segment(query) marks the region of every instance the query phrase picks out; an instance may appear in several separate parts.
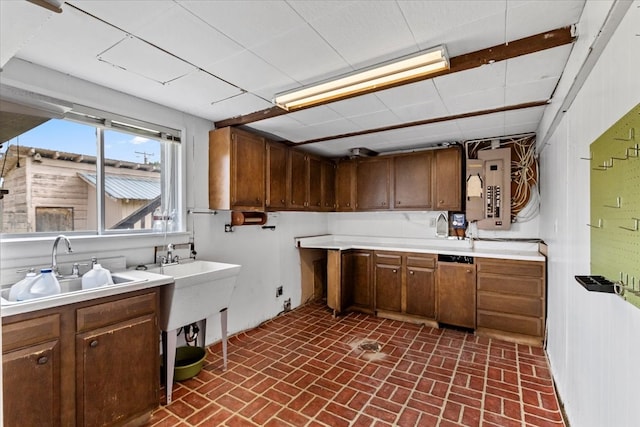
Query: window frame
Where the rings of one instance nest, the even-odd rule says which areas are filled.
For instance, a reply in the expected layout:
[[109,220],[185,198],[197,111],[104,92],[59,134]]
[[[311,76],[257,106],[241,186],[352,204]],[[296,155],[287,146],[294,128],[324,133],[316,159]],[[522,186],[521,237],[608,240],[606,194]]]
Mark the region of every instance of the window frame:
[[[186,149],[182,142],[185,129],[179,130],[124,116],[99,110],[84,106],[75,105],[61,117],[50,117],[54,120],[65,120],[93,127],[96,131],[96,203],[97,227],[93,230],[58,231],[44,232],[14,233],[1,233],[0,238],[4,241],[19,241],[38,240],[63,233],[68,236],[94,238],[109,236],[114,237],[132,235],[158,236],[179,235],[186,232],[185,198],[186,194],[184,173],[185,167]],[[105,224],[105,200],[106,196],[104,179],[106,163],[104,153],[105,144],[104,133],[107,130],[143,137],[158,141],[161,145],[161,206],[165,206],[169,198],[171,202],[169,204],[171,210],[175,210],[177,219],[178,229],[171,231],[157,232],[150,226],[143,229],[106,229]]]

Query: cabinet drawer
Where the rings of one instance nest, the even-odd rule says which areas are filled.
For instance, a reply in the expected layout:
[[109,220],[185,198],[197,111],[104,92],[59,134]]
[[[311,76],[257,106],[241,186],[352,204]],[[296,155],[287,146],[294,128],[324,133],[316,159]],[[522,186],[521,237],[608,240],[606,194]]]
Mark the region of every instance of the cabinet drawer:
[[539,337],[543,335],[543,323],[542,319],[538,318],[514,315],[510,314],[493,312],[491,311],[477,310],[477,328],[487,328],[507,332],[517,333]]
[[544,277],[544,262],[522,261],[489,259],[477,259],[477,267],[479,273],[492,273],[510,276],[526,276],[540,278]]
[[494,274],[482,273],[478,273],[477,284],[478,291],[485,291],[530,297],[542,298],[543,293],[543,280],[530,277],[507,276]]
[[406,257],[407,267],[418,267],[431,268],[435,268],[436,264],[436,258],[434,255],[412,254],[407,254]]
[[126,298],[119,300],[99,304],[77,310],[77,331],[81,332],[89,330],[152,313],[156,312],[156,292],[152,292],[145,294]]
[[400,267],[402,262],[400,254],[391,253],[375,252],[375,263],[378,264],[392,265],[395,266]]
[[18,348],[27,346],[46,341],[54,340],[60,336],[60,314],[53,314],[2,326],[2,349],[4,353]]
[[477,297],[477,308],[480,310],[485,310],[522,315],[526,316],[541,317],[543,314],[542,299],[538,298],[517,297],[517,296],[495,294],[495,293],[478,292]]

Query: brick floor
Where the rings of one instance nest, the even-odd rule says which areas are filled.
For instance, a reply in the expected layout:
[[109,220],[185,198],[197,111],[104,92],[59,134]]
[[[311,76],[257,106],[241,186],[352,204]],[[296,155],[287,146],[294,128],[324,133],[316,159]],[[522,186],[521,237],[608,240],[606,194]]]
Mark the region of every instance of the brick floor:
[[[221,344],[209,347],[204,368],[197,377],[174,384],[173,403],[156,409],[148,426],[331,426],[565,426],[555,393],[545,353],[539,348],[479,337],[458,330],[433,328],[356,313],[334,319],[326,306],[315,302],[278,317],[252,330],[236,335],[229,340],[229,363],[227,372],[222,370]],[[363,342],[377,342],[382,346],[378,352],[360,350]]]

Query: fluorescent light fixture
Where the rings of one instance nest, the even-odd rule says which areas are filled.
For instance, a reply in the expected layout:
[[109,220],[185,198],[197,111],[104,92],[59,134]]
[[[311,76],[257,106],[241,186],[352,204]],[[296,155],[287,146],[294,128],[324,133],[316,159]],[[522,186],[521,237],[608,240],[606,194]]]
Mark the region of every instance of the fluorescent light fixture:
[[311,86],[306,87],[293,91],[277,95],[274,100],[275,104],[287,110],[293,110],[347,98],[359,94],[366,93],[391,87],[450,68],[445,46],[439,46],[435,48],[388,62]]

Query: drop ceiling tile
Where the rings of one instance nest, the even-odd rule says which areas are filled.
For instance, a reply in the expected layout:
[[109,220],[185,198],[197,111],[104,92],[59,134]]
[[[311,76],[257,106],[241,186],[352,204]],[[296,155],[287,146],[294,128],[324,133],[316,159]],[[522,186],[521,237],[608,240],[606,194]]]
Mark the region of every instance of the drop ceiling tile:
[[384,90],[377,92],[376,95],[385,105],[391,109],[396,109],[405,107],[409,105],[420,104],[440,99],[440,96],[437,91],[433,79],[423,81]]
[[[418,50],[415,40],[396,2],[382,1],[377,2],[365,1],[349,1],[346,8],[341,8],[323,16],[309,20],[310,24],[338,53],[344,59],[355,68],[359,69],[412,53]],[[379,30],[384,27],[384,31]]]
[[246,48],[250,48],[259,44],[263,44],[288,32],[293,28],[306,25],[305,21],[297,14],[287,2],[279,1],[246,0],[240,1],[235,0],[229,1],[179,1],[180,5],[202,19],[234,41]]
[[0,4],[0,39],[2,42],[2,47],[0,50],[0,68],[4,67],[7,62],[37,33],[45,22],[52,17],[53,13],[43,8],[36,7],[33,3],[12,1],[2,1]]
[[211,63],[204,68],[213,74],[243,89],[263,98],[269,102],[274,98],[275,94],[287,89],[299,86],[296,82],[281,71],[264,61],[264,60],[248,50],[244,50],[235,55],[220,59]]
[[154,44],[171,53],[201,68],[205,68],[208,64],[241,52],[244,48],[182,7],[175,7],[166,11],[151,22],[139,29],[136,35],[149,42]]
[[559,78],[561,75],[572,48],[570,44],[510,59],[506,61],[506,86],[545,79],[553,77]]
[[364,95],[339,101],[328,104],[328,107],[342,116],[347,118],[351,117],[355,117],[387,110],[387,108],[374,93]]
[[305,129],[305,140],[335,136],[362,130],[362,129],[352,122],[346,119],[341,119],[333,121],[321,123],[314,125],[307,126]]
[[[505,1],[449,1],[445,2],[427,1],[416,1],[398,2],[416,40],[422,49],[441,44],[446,44],[450,55],[454,56],[496,44],[494,39],[501,43],[504,38],[504,21]],[[491,40],[490,44],[486,45],[487,39]],[[469,30],[473,33],[468,35]]]
[[[74,0],[67,2],[125,31],[134,34],[141,27],[153,22],[161,15],[169,9],[176,7],[176,3],[164,1],[161,2],[144,0],[103,0],[99,1],[91,0],[84,0],[82,1]],[[73,9],[63,6],[64,15]]]
[[[39,32],[35,35],[21,48],[16,57],[50,68],[73,75],[80,76],[90,81],[94,81],[95,76],[78,74],[76,69],[85,67],[89,64],[98,63],[96,56],[103,51],[125,37],[125,33],[100,22],[72,8],[66,8],[62,14],[55,14],[44,24]],[[81,36],[91,33],[91,37]],[[4,39],[2,45],[4,49]]]
[[456,120],[458,126],[461,130],[465,140],[489,137],[500,136],[504,135],[505,117],[505,113],[503,112]]
[[512,125],[515,123],[534,123],[537,125],[540,121],[546,108],[546,106],[537,107],[505,112],[505,123],[508,125]]
[[278,136],[282,139],[288,140],[287,132],[294,131],[296,135],[300,135],[300,131],[306,127],[288,115],[282,115],[252,123],[248,126],[252,129]]
[[211,105],[206,109],[206,113],[203,117],[216,121],[222,120],[253,112],[262,110],[271,107],[270,103],[250,93],[243,93],[237,96],[229,98]]
[[437,91],[445,102],[450,98],[499,87],[504,87],[506,75],[506,61],[501,61],[464,71],[441,76],[433,79]]
[[296,27],[284,34],[253,47],[251,50],[270,64],[301,84],[305,85],[318,82],[344,73],[351,70],[347,63],[341,58],[335,50],[312,29],[308,26]]
[[557,84],[558,80],[557,78],[549,78],[541,80],[516,85],[508,86],[505,91],[505,105],[515,105],[528,102],[549,100]]
[[405,107],[395,108],[392,110],[397,117],[404,123],[431,119],[441,117],[445,117],[449,115],[449,112],[442,101],[438,100],[417,104],[409,105]]
[[164,85],[162,91],[167,97],[167,101],[178,98],[182,101],[183,104],[193,103],[209,105],[221,102],[231,97],[235,97],[241,93],[239,89],[201,70],[196,70],[186,75]]
[[402,124],[404,121],[398,118],[398,116],[389,110],[380,111],[366,114],[359,116],[352,116],[348,119],[353,122],[363,129],[374,129],[387,126]]
[[505,104],[505,88],[501,87],[496,87],[480,92],[474,92],[451,98],[445,99],[445,104],[450,115],[453,115],[486,110],[503,107]]
[[561,1],[551,0],[530,0],[524,1],[508,2],[508,6],[506,19],[507,25],[506,30],[507,40],[514,40],[547,31],[567,26],[576,23],[579,19],[585,4],[585,0],[565,0]]
[[195,70],[193,66],[168,54],[157,48],[132,36],[128,36],[115,45],[98,55],[100,60],[120,68],[131,73],[145,77],[160,83],[165,83],[185,75]]
[[295,120],[305,125],[314,125],[343,119],[343,117],[327,105],[323,105],[311,108],[290,113],[289,116]]

